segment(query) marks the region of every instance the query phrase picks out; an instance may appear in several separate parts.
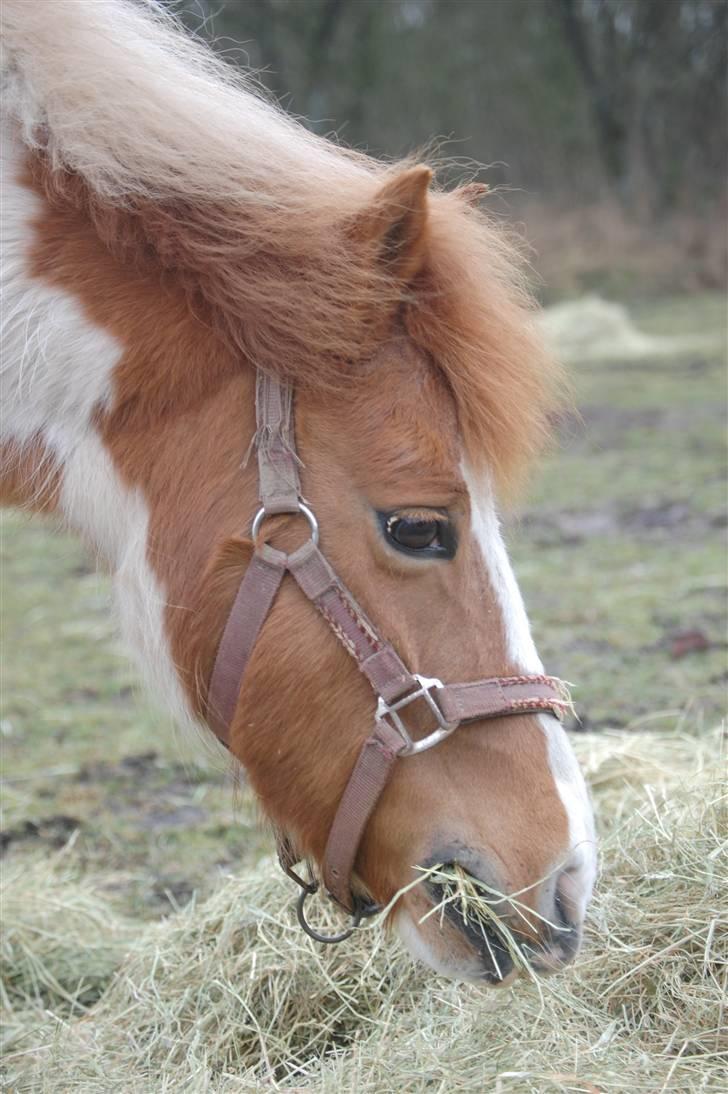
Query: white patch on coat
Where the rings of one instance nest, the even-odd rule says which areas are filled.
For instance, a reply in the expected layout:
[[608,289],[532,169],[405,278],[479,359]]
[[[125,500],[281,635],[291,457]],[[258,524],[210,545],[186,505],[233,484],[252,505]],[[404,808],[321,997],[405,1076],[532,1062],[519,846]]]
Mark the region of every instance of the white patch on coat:
[[[538,674],[544,671],[534,643],[522,596],[509,560],[501,534],[493,495],[488,483],[479,483],[465,466],[463,472],[470,494],[473,531],[481,549],[491,584],[501,611],[509,659],[524,673]],[[566,812],[569,826],[570,851],[568,860],[562,864],[572,875],[582,916],[590,899],[596,876],[597,862],[593,810],[585,782],[567,735],[557,718],[544,713],[538,719],[545,736],[550,769]]]
[[124,641],[150,693],[161,701],[180,727],[185,728],[196,725],[169,650],[164,621],[166,597],[163,585],[153,572],[148,561],[149,509],[139,488],[129,488],[121,480],[106,449],[94,431],[90,428],[84,439],[67,448],[57,432],[51,435],[56,450],[65,448],[60,506],[67,523],[93,545],[111,566],[115,604]]
[[442,976],[461,981],[477,981],[482,979],[482,970],[475,956],[468,960],[447,960],[439,956],[428,942],[423,933],[423,928],[417,924],[408,910],[401,908],[394,915],[394,928],[401,942],[415,961],[421,962]]
[[44,211],[40,197],[18,181],[22,166],[22,151],[7,124],[0,132],[0,186],[3,194],[0,210],[0,287],[2,298],[0,389],[2,393],[1,439],[23,444],[53,428],[62,430],[68,444],[83,439],[96,408],[108,406],[113,397],[113,371],[123,352],[119,342],[89,322],[79,304],[71,295],[28,275],[29,252],[35,231],[34,222]]

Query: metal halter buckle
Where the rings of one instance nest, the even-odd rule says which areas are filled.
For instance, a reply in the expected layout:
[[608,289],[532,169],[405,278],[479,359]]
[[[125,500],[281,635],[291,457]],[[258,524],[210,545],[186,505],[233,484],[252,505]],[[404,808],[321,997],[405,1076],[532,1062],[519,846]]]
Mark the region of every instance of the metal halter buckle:
[[[458,726],[460,722],[447,722],[430,690],[432,688],[443,688],[443,684],[438,678],[428,678],[413,673],[414,679],[418,682],[419,687],[396,701],[388,703],[381,695],[378,699],[376,718],[378,722],[389,719],[389,723],[402,737],[404,745],[397,755],[404,756],[418,754],[432,747],[450,735]],[[412,739],[399,713],[405,707],[419,698],[424,699],[437,722],[437,728],[427,736],[419,740]]]
[[[319,539],[319,527],[318,522],[312,510],[306,505],[299,500],[297,509],[289,510],[293,514],[300,513],[307,519],[309,526],[311,535],[311,539],[315,545],[318,545]],[[251,527],[251,537],[255,540],[266,516],[283,515],[287,514],[277,514],[273,513],[269,514],[263,505],[255,514]]]

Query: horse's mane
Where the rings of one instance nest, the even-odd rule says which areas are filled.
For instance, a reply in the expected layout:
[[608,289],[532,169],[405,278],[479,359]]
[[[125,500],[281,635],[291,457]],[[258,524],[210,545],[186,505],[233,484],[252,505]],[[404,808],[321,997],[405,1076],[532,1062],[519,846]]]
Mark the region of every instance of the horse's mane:
[[4,111],[19,127],[24,143],[44,165],[44,185],[51,200],[74,200],[88,211],[106,245],[121,255],[154,250],[155,260],[174,273],[227,339],[259,366],[285,375],[298,384],[332,386],[350,374],[341,367],[370,355],[381,330],[374,317],[392,317],[403,304],[406,326],[442,368],[455,395],[468,453],[473,462],[487,465],[501,486],[509,481],[542,441],[554,388],[553,372],[533,328],[530,300],[519,254],[503,228],[455,193],[431,193],[426,266],[408,291],[381,271],[350,230],[388,178],[408,164],[385,164],[312,134],[269,101],[253,81],[179,29],[174,19],[150,0],[98,0],[84,5],[70,0],[2,0]]

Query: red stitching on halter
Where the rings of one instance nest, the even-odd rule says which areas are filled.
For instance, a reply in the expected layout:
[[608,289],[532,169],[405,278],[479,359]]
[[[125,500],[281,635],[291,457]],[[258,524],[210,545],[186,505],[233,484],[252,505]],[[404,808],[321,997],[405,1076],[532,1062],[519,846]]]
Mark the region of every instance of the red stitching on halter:
[[[381,641],[374,632],[370,633],[368,629],[364,626],[360,616],[356,614],[347,598],[337,586],[333,588],[341,605],[357,628],[363,639],[372,645],[374,652],[377,652],[383,648]],[[356,656],[356,646],[348,637],[331,613],[322,605],[318,606],[320,612],[352,655]]]

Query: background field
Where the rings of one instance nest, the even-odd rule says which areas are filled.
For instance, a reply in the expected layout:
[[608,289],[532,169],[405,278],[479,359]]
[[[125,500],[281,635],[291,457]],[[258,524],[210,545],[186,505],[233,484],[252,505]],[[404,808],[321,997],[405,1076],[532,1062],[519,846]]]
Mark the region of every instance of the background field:
[[[316,954],[294,934],[289,889],[276,878],[269,835],[257,825],[254,806],[214,764],[195,769],[170,726],[140,696],[114,636],[106,582],[74,542],[18,515],[5,515],[2,540],[3,662],[2,710],[6,1064],[9,1090],[233,1090],[265,1087],[370,1090],[716,1090],[726,1088],[728,1043],[719,999],[728,966],[728,893],[720,867],[728,830],[715,774],[728,675],[726,650],[725,307],[720,296],[698,295],[652,301],[631,309],[637,328],[660,339],[646,356],[631,356],[608,329],[606,356],[595,356],[598,330],[572,366],[578,410],[561,423],[560,446],[539,470],[523,508],[508,520],[508,539],[547,668],[572,680],[579,719],[572,727],[577,748],[590,773],[605,842],[605,871],[581,970],[558,978],[545,1002],[527,982],[515,986],[495,1013],[493,998],[414,973],[400,950],[368,939],[344,952]],[[252,982],[265,969],[272,979],[253,1016],[239,984],[212,1031],[203,1019],[214,1004],[197,999],[211,980]],[[615,981],[615,954],[630,967],[657,963],[658,977],[632,994],[589,998],[600,977]],[[244,946],[201,961],[237,922],[249,924]],[[629,829],[652,800],[660,832]],[[401,1036],[429,1023],[430,1035],[409,1057]],[[588,1013],[568,1045],[558,1043],[552,1024],[576,1021]],[[293,1035],[304,1010],[321,1006],[317,1029]],[[276,1002],[284,984],[299,1000],[298,1012]],[[664,964],[677,953],[689,963],[678,971]],[[656,854],[655,879],[638,856]],[[173,971],[184,957],[191,963],[183,976]],[[128,1014],[143,1016],[123,1035]],[[695,957],[685,936],[701,940]]]

